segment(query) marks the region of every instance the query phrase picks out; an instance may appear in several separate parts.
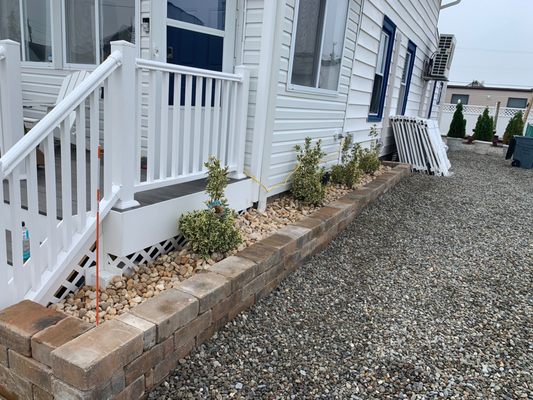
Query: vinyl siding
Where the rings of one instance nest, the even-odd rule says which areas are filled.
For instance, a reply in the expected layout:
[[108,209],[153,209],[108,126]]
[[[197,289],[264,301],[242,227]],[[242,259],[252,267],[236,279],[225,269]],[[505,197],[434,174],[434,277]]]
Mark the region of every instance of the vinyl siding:
[[[373,123],[367,121],[380,37],[385,14],[396,24],[396,41],[400,40],[399,44],[395,46],[394,51],[398,51],[396,69],[391,62],[391,67],[385,101],[384,112],[389,111],[389,115],[396,115],[398,106],[400,85],[407,48],[408,40],[414,42],[417,47],[411,82],[405,114],[413,116],[423,116],[427,109],[427,102],[431,95],[432,84],[428,85],[422,78],[423,64],[425,59],[435,51],[438,39],[437,26],[439,11],[439,1],[417,0],[396,1],[392,0],[365,0],[360,33],[357,45],[344,127],[345,132],[353,135],[355,141],[364,142],[369,140],[368,134]],[[388,116],[384,115],[382,122],[375,124],[381,133],[383,145],[382,154],[388,154],[392,149],[392,133],[388,123]]]
[[[338,157],[340,140],[334,137],[342,131],[344,122],[350,82],[360,8],[360,0],[350,0],[347,19],[338,93],[334,95],[329,95],[299,92],[287,89],[289,70],[294,19],[295,15],[295,0],[286,0],[283,28],[283,40],[281,44],[281,52],[280,67],[276,99],[275,117],[271,149],[269,174],[267,180],[267,185],[272,186],[282,183],[294,168],[296,164],[296,154],[293,147],[297,144],[302,144],[305,138],[309,136],[315,141],[322,139],[322,148],[327,154],[324,160],[326,165],[337,161]],[[273,195],[288,189],[287,184],[274,190],[268,194]]]
[[260,47],[263,24],[262,25],[264,0],[248,0],[245,2],[244,17],[244,22],[242,52],[237,58],[240,64],[247,66],[250,71],[250,86],[248,110],[247,130],[245,152],[245,168],[249,169],[251,165],[252,150],[253,142],[252,144],[255,113],[256,108],[257,90],[258,70],[260,59]]

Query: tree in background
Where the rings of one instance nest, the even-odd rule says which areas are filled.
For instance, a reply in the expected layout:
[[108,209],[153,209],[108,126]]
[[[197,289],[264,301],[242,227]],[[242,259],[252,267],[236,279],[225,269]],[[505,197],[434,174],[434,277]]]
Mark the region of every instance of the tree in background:
[[458,102],[453,116],[447,136],[457,138],[464,138],[466,134],[466,120],[463,115],[463,106],[461,102]]
[[474,140],[486,141],[491,142],[493,138],[494,133],[493,132],[494,126],[494,122],[493,117],[490,116],[488,106],[484,111],[478,118],[474,131],[474,135],[473,136]]
[[508,144],[513,136],[522,136],[524,131],[524,127],[523,116],[522,111],[519,111],[510,119],[506,128],[503,138],[503,143]]

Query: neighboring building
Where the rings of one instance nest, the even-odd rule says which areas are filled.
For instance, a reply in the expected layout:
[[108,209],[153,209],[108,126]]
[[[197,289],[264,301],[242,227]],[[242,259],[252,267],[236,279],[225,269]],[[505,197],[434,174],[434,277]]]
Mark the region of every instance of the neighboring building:
[[[257,203],[263,207],[268,197],[287,190],[286,178],[296,165],[294,147],[308,137],[322,140],[326,167],[337,162],[342,135],[351,135],[356,143],[368,143],[370,128],[375,124],[383,141],[383,156],[392,153],[394,146],[388,116],[399,114],[424,117],[430,115],[440,84],[423,76],[425,62],[436,53],[439,37],[437,26],[442,0],[172,0],[86,0],[82,1],[52,0],[46,2],[7,0],[0,2],[0,39],[10,38],[22,44],[22,99],[25,117],[41,119],[55,101],[66,77],[76,70],[95,71],[87,78],[95,87],[81,100],[92,116],[103,118],[102,124],[81,125],[86,108],[73,105],[78,117],[75,129],[86,130],[87,142],[118,140],[104,155],[104,192],[103,230],[104,256],[109,274],[116,274],[133,263],[150,260],[177,242],[176,220],[183,212],[203,206],[202,179],[206,175],[202,164],[211,152],[224,160],[238,180],[229,184],[227,196],[233,208],[242,209]],[[29,227],[30,231],[43,233],[37,243],[48,246],[41,267],[52,273],[55,284],[35,278],[10,299],[22,296],[53,302],[57,286],[68,277],[67,289],[79,280],[71,276],[72,262],[87,254],[85,260],[94,258],[93,208],[80,220],[70,204],[63,204],[62,215],[71,210],[81,236],[69,236],[68,225],[42,214],[43,229]],[[49,136],[60,131],[61,140],[70,140],[65,131],[74,114],[64,113],[61,125],[51,126],[51,118],[37,125],[42,139],[48,156],[54,155]],[[112,51],[111,40],[135,42],[134,61],[127,46],[117,45],[118,53],[112,64],[100,65]],[[10,204],[1,211],[15,216],[4,229],[17,231],[25,214]],[[32,162],[20,146],[9,154],[8,162]],[[273,189],[267,192],[244,175],[252,176]],[[0,82],[16,82],[20,76],[0,77]],[[88,265],[78,263],[76,270],[82,276]],[[15,282],[10,277],[4,278],[0,269],[0,282]],[[127,86],[120,80],[125,73],[130,74]],[[60,235],[52,244],[45,238]],[[146,170],[141,167],[141,157],[146,158]],[[4,128],[4,135],[18,133]],[[13,179],[13,169],[4,177]],[[77,137],[76,147],[84,143]],[[33,152],[39,143],[30,144]],[[93,127],[100,136],[95,140]]]
[[533,94],[533,89],[523,89],[499,87],[477,86],[472,86],[448,85],[446,90],[445,101],[446,104],[456,104],[460,100],[464,105],[483,106],[494,106],[500,101],[501,107],[514,108],[521,108],[525,109]]

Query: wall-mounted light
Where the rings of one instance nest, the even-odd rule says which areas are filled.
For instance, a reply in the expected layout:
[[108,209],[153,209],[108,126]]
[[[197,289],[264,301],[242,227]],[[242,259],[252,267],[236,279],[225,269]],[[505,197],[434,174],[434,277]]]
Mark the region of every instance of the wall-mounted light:
[[145,33],[149,33],[150,31],[150,21],[149,17],[146,17],[142,18],[142,28]]

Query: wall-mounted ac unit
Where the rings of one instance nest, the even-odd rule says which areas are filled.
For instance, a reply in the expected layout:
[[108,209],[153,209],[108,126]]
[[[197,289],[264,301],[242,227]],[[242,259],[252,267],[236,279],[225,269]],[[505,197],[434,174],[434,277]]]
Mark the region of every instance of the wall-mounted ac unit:
[[439,43],[437,51],[428,59],[424,62],[424,79],[429,80],[444,81],[448,81],[449,73],[454,52],[456,43],[455,35],[445,34],[441,34],[439,38]]

